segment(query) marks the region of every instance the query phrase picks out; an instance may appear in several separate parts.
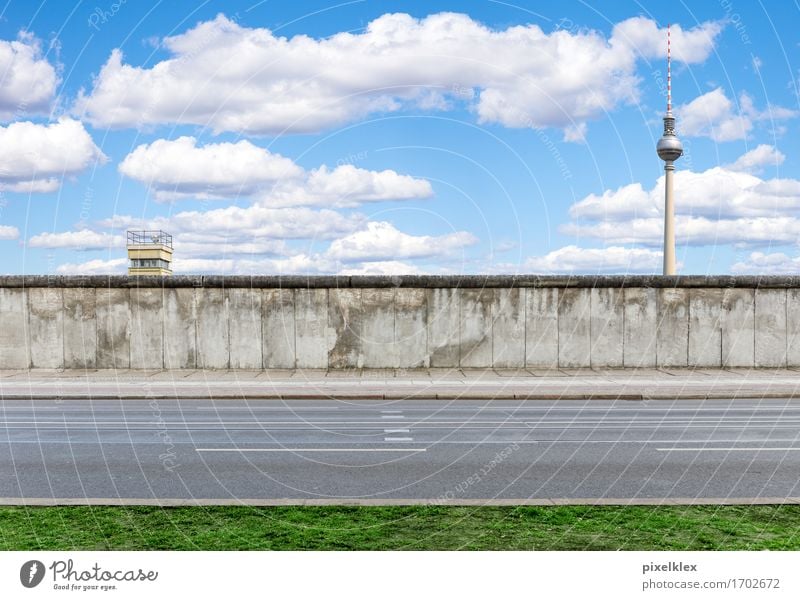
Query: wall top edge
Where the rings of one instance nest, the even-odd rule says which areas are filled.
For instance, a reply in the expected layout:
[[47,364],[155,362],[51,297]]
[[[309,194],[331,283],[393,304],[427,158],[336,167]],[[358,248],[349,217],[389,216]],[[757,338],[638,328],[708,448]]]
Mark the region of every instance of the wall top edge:
[[623,288],[627,287],[668,288],[800,288],[800,276],[695,276],[614,275],[604,276],[486,275],[415,275],[393,276],[304,276],[292,275],[270,276],[230,276],[208,275],[163,277],[157,276],[67,276],[25,275],[21,276],[0,276],[0,288],[177,288],[410,288],[519,288],[523,287],[556,288]]

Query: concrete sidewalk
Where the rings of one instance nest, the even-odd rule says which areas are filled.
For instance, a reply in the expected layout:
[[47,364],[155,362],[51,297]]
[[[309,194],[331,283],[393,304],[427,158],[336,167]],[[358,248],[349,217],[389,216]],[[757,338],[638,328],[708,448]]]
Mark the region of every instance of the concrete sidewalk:
[[626,369],[594,370],[588,369],[516,370],[420,369],[416,370],[282,370],[256,371],[179,370],[161,371],[115,370],[34,370],[0,371],[0,400],[22,400],[35,398],[76,399],[147,399],[151,398],[254,399],[386,399],[539,399],[604,400],[776,398],[800,397],[800,369]]

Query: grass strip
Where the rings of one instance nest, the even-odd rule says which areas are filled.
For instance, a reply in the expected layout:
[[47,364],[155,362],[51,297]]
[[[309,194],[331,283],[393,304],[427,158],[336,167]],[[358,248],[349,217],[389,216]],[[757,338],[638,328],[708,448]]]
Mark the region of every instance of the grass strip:
[[161,508],[141,506],[0,507],[0,550],[505,550],[800,550],[800,505],[761,505],[757,506],[623,506],[470,507],[414,506],[368,507],[266,507],[226,506]]

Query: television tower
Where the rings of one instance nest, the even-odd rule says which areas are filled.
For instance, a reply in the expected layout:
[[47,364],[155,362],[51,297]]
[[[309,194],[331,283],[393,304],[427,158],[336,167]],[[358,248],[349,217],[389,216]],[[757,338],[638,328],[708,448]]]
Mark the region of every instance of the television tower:
[[657,154],[665,163],[665,205],[664,228],[663,263],[663,275],[675,275],[676,267],[674,217],[674,196],[673,192],[674,162],[683,155],[683,147],[675,132],[675,118],[672,113],[671,90],[671,62],[670,27],[668,23],[667,34],[667,112],[663,118],[664,126],[663,134],[657,144]]

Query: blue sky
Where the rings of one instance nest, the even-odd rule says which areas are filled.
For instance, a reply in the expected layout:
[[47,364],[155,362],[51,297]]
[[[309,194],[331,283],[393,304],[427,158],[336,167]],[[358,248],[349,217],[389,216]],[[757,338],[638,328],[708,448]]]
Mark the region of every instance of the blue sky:
[[175,235],[175,273],[651,273],[660,271],[663,165],[654,152],[664,110],[666,23],[673,22],[673,99],[686,155],[677,162],[678,259],[683,273],[783,273],[800,271],[800,178],[798,5],[786,2],[527,2],[346,2],[115,2],[7,2],[0,17],[0,273],[119,273],[125,270],[124,232],[130,228],[162,228]]

